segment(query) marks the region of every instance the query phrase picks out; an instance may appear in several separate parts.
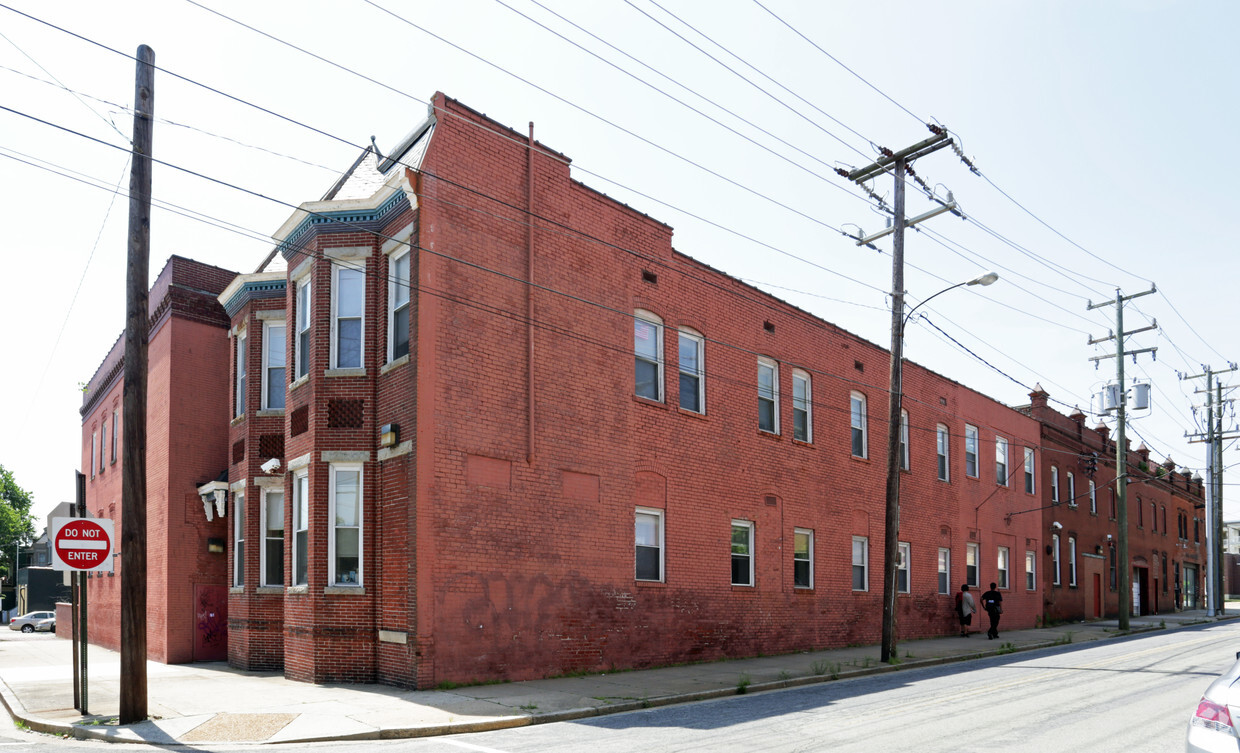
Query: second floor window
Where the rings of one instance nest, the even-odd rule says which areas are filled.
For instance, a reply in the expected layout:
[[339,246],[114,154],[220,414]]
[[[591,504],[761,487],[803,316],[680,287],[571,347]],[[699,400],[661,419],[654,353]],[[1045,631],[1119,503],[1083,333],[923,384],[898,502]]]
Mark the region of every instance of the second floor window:
[[759,430],[776,434],[779,430],[778,385],[778,366],[774,361],[764,358],[759,358],[757,366],[758,386],[758,392]]
[[1059,489],[1059,470],[1057,466],[1051,466],[1051,486],[1050,490],[1051,494],[1051,500],[1052,504],[1057,504],[1060,502]]
[[115,463],[117,459],[118,442],[119,428],[119,413],[115,409],[112,414],[111,454],[111,458],[110,462]]
[[947,481],[950,479],[949,470],[949,432],[945,425],[939,424],[936,429],[937,461],[938,480]]
[[262,404],[264,410],[283,410],[285,406],[286,362],[286,329],[283,322],[266,322],[264,326]]
[[298,285],[296,292],[296,334],[297,338],[295,344],[295,378],[299,379],[307,375],[309,370],[309,361],[311,318],[311,288],[310,275],[306,276]]
[[808,373],[798,370],[793,370],[793,400],[794,438],[801,441],[812,442],[812,400],[811,379]]
[[247,346],[248,340],[246,331],[241,331],[236,338],[236,373],[235,416],[244,416],[246,408],[245,404],[247,369]]
[[410,271],[410,252],[406,250],[389,258],[389,332],[388,361],[394,361],[409,354],[410,340],[410,308],[411,294]]
[[682,409],[704,414],[704,338],[692,330],[680,329],[678,342],[679,400]]
[[866,397],[860,393],[854,392],[850,396],[851,453],[854,457],[863,458],[868,457]]
[[1090,513],[1096,515],[1097,511],[1096,496],[1096,485],[1095,481],[1091,480],[1088,483],[1089,503]]
[[977,478],[979,473],[978,465],[979,459],[978,453],[979,449],[978,444],[978,431],[976,427],[969,425],[965,425],[965,466],[966,476],[973,478]]
[[1024,470],[1025,484],[1025,493],[1030,494],[1035,494],[1035,475],[1034,452],[1033,448],[1025,448]]
[[364,269],[335,265],[333,269],[335,276],[335,284],[333,300],[333,327],[332,331],[333,367],[337,369],[359,368],[363,366],[364,295],[365,283]]
[[1069,471],[1066,476],[1067,486],[1067,501],[1070,507],[1076,507],[1077,505],[1075,486],[1075,480],[1074,473]]
[[909,416],[907,411],[901,410],[901,416],[900,439],[900,468],[906,471],[910,469],[909,428]]
[[634,318],[635,391],[637,396],[656,401],[662,401],[662,320],[650,312],[638,311]]
[[996,449],[996,482],[1000,485],[1007,486],[1009,477],[1008,468],[1008,443],[1006,439],[997,436],[995,445]]

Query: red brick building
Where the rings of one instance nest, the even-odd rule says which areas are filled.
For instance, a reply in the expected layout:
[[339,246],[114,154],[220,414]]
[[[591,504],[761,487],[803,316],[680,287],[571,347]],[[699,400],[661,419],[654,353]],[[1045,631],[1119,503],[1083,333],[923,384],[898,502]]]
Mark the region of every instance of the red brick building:
[[[175,576],[179,593],[207,584],[227,591],[229,663],[303,680],[375,682],[414,687],[492,679],[512,679],[878,642],[880,636],[888,354],[885,350],[674,250],[671,228],[572,179],[567,158],[457,102],[436,94],[429,117],[387,158],[367,150],[322,200],[305,203],[277,230],[277,248],[258,272],[217,280],[216,317],[202,331],[203,384],[187,395],[165,380],[150,400],[194,408],[201,435],[185,445],[176,431],[160,436],[178,453],[195,446],[194,468],[165,483],[169,500],[183,500],[182,520],[166,514],[151,526],[181,526],[184,552],[207,552],[207,538],[227,537],[226,550]],[[1001,585],[1005,627],[1031,626],[1046,609],[1047,524],[1041,514],[1049,457],[1038,410],[1016,410],[910,362],[906,368],[898,616],[901,639],[955,633],[954,596],[961,583]],[[84,409],[84,447],[94,447],[99,408]],[[199,496],[226,511],[225,521],[206,522]],[[169,652],[158,658],[183,662],[197,655]]]
[[[223,659],[226,646],[225,554],[209,551],[209,541],[225,542],[223,521],[208,522],[195,487],[218,476],[226,467],[227,449],[228,317],[214,297],[237,275],[233,272],[173,255],[150,290],[147,428],[147,520],[148,653],[151,659],[171,663]],[[86,502],[89,516],[113,519],[117,536],[114,573],[98,573],[88,580],[89,618],[88,634],[92,642],[119,649],[120,619],[121,442],[124,342],[120,337],[88,383],[82,403],[82,467],[86,477]]]
[[[1045,499],[1042,536],[1046,542],[1044,576],[1045,617],[1050,620],[1079,620],[1117,615],[1119,607],[1118,513],[1115,485],[1115,444],[1107,427],[1085,428],[1085,416],[1079,412],[1066,416],[1048,406],[1048,394],[1038,388],[1031,395],[1031,405],[1026,409],[1041,425],[1044,459],[1040,476]],[[1126,496],[1132,592],[1128,603],[1131,615],[1165,613],[1181,608],[1199,608],[1203,603],[1206,558],[1203,483],[1186,472],[1177,472],[1173,461],[1151,465],[1147,447],[1128,451]]]

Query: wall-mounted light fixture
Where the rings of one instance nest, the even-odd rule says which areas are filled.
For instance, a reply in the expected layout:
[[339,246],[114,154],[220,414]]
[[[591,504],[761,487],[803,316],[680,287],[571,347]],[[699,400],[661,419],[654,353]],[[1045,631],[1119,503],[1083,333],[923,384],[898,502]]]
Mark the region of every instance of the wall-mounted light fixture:
[[400,428],[398,424],[388,424],[382,425],[380,429],[380,446],[384,448],[388,448],[396,446],[400,442],[399,435]]
[[223,538],[207,538],[207,551],[210,553],[223,553],[225,550],[225,543]]

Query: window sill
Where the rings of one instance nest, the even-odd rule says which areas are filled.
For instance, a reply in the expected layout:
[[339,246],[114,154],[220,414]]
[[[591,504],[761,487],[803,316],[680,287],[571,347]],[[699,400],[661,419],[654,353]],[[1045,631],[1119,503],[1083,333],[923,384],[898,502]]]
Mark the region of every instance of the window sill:
[[632,398],[635,403],[657,408],[666,409],[669,407],[666,403],[637,395],[632,395]]
[[752,585],[731,584],[731,591],[734,593],[756,593],[756,587]]
[[635,580],[635,586],[641,588],[647,588],[652,587],[661,588],[665,588],[667,585],[665,581],[641,580]]
[[850,455],[850,460],[860,462],[866,463],[870,463],[870,459],[867,457],[852,455]]
[[288,393],[308,383],[309,381],[309,375],[308,373],[289,384],[288,389]]
[[703,412],[695,411],[681,407],[677,407],[677,412],[681,415],[699,420],[707,420],[707,415]]
[[246,417],[244,414],[239,416],[234,417],[230,422],[230,427],[234,427],[244,422]]
[[799,446],[804,447],[808,449],[816,449],[816,447],[810,439],[810,441],[797,439],[792,437],[792,442],[795,446]]
[[811,586],[794,586],[794,595],[799,595],[812,596],[815,592],[815,588]]
[[336,369],[328,369],[324,371],[324,378],[367,377],[367,368],[338,368]]
[[776,441],[783,441],[782,435],[777,432],[768,431],[759,428],[757,431],[758,435]]
[[291,586],[286,589],[285,593],[288,595],[305,595],[309,593],[308,585],[300,585],[296,586]]
[[283,595],[286,589],[282,586],[260,586],[254,591],[258,595]]
[[283,418],[285,414],[284,409],[271,409],[267,410],[261,410],[256,412],[256,418],[274,418],[276,417]]
[[410,358],[407,354],[393,361],[388,362],[381,367],[379,373],[381,375],[387,374],[391,371],[406,365],[410,362]]
[[233,586],[229,588],[229,594],[240,594],[244,593],[244,586]]
[[335,586],[326,586],[322,592],[326,595],[364,596],[366,592],[364,587],[360,586],[337,585]]

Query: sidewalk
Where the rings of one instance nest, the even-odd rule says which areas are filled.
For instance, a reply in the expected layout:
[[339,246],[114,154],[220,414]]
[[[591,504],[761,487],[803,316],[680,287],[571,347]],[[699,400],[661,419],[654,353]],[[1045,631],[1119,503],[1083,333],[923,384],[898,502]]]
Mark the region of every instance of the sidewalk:
[[[92,646],[89,651],[89,717],[72,708],[71,641],[49,637],[0,641],[0,698],[13,716],[33,730],[76,737],[161,744],[221,742],[285,743],[329,740],[416,737],[469,732],[573,719],[737,694],[739,686],[751,692],[946,663],[1062,644],[1119,637],[1115,619],[1045,628],[1003,631],[998,641],[987,640],[984,632],[967,637],[942,637],[900,643],[900,664],[880,665],[877,645],[654,669],[440,690],[409,691],[377,685],[314,685],[286,680],[280,674],[238,671],[222,663],[179,665],[148,664],[148,721],[122,727],[116,724],[119,694],[119,653]],[[1131,633],[1175,628],[1240,616],[1240,602],[1232,602],[1221,618],[1209,618],[1203,610],[1131,618]]]

